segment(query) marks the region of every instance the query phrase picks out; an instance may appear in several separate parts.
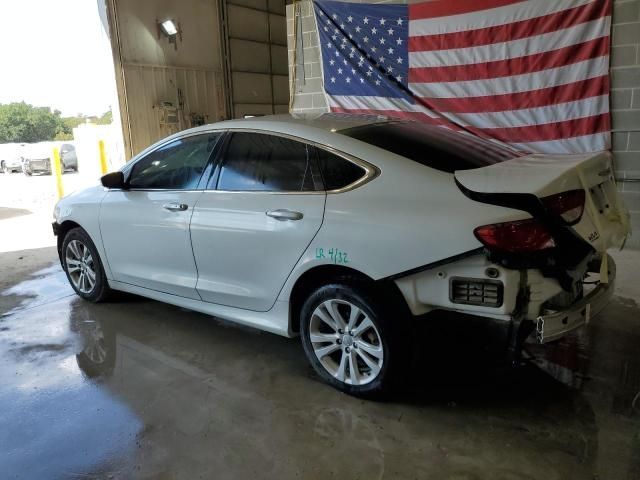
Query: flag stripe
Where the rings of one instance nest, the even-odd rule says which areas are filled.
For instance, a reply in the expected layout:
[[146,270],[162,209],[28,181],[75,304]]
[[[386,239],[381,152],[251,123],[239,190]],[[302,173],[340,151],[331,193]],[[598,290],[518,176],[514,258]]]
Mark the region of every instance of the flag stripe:
[[609,48],[609,37],[607,36],[550,51],[505,60],[463,65],[412,68],[409,73],[409,81],[426,83],[464,81],[470,80],[489,79],[525,74],[569,65],[608,54]]
[[513,76],[488,79],[453,82],[431,83],[410,83],[409,87],[414,94],[420,97],[436,97],[440,98],[463,97],[472,97],[486,95],[496,95],[520,92],[569,83],[607,74],[609,65],[609,56],[603,56],[595,59],[579,62],[571,65],[547,69],[539,72],[529,73]]
[[422,112],[434,118],[441,118],[441,116],[431,111],[424,106],[418,103],[412,103],[402,98],[358,96],[346,95],[332,95],[329,100],[330,107],[336,106],[353,109],[364,109],[371,108],[371,104],[375,104],[376,108],[380,110],[393,111],[391,110]]
[[[332,106],[330,111],[340,113],[362,114],[373,115],[379,115],[407,120],[413,120],[434,125],[445,126],[449,126],[449,123],[437,118],[432,117],[423,112],[376,109],[368,108],[347,108],[336,106]],[[456,126],[455,130],[460,130]]]
[[338,99],[332,98],[331,110],[338,112],[349,112],[361,114],[377,114],[406,119],[419,120],[430,124],[445,126],[457,130],[464,129],[486,138],[493,138],[511,143],[537,142],[553,140],[560,138],[569,138],[596,132],[602,132],[610,129],[608,112],[601,113],[602,105],[595,102],[588,106],[581,117],[577,111],[575,114],[577,118],[571,118],[570,107],[566,107],[564,112],[560,111],[557,118],[563,118],[561,114],[566,113],[569,118],[561,121],[503,127],[491,127],[489,122],[470,124],[465,125],[464,122],[450,122],[442,118],[435,118],[425,109],[418,106],[411,106],[409,111],[401,100],[394,102],[385,99],[379,104],[381,108],[374,108],[368,107],[369,103],[365,97],[349,97],[343,96]]
[[[409,15],[411,19],[409,23],[409,30],[411,35],[432,35],[472,30],[502,25],[534,18],[551,13],[562,12],[574,7],[591,3],[594,0],[528,0],[528,1],[505,6],[488,12],[483,10],[462,15],[452,15],[447,17],[425,18],[416,18],[413,13],[415,4],[409,5]],[[484,4],[481,0],[477,4]],[[603,0],[595,0],[599,2]]]
[[500,25],[477,29],[452,32],[441,34],[410,36],[409,41],[409,51],[414,52],[418,51],[422,52],[438,50],[446,50],[466,48],[472,45],[480,46],[512,41],[566,29],[573,26],[599,19],[607,15],[611,0],[605,0],[601,2],[595,2],[525,20]]
[[590,22],[581,24],[558,31],[534,36],[527,38],[495,44],[456,49],[418,52],[409,52],[409,58],[412,68],[463,65],[503,60],[555,50],[599,38],[608,38],[606,33],[609,28],[609,19],[602,18]]
[[549,141],[515,143],[509,143],[515,148],[524,151],[547,153],[551,153],[570,154],[580,152],[599,151],[609,149],[611,145],[609,132],[603,132],[594,134]]
[[608,112],[609,108],[608,95],[601,95],[565,103],[560,103],[539,107],[517,110],[508,110],[497,112],[488,112],[465,114],[446,113],[445,115],[456,123],[466,126],[475,126],[480,128],[503,127],[520,127],[535,124],[543,124],[548,122],[550,118],[559,118],[567,120],[602,114]]
[[476,129],[484,134],[488,135],[499,140],[511,143],[536,142],[568,138],[591,134],[610,130],[610,118],[608,113],[569,120],[552,122],[544,124],[530,125],[522,127],[504,128],[488,128]]
[[[610,138],[608,133],[605,128],[602,132],[588,135],[582,135],[569,138],[559,138],[551,140],[541,140],[526,142],[507,142],[514,148],[524,151],[530,151],[544,153],[553,153],[570,154],[578,152],[593,151],[598,151],[610,148]],[[419,121],[430,124],[443,126],[442,124],[434,121],[434,119],[421,112],[411,112],[391,110],[363,109],[352,109],[337,107],[331,107],[331,112],[359,114],[382,115],[407,120]],[[486,132],[481,130],[474,132],[478,135],[487,138]],[[460,131],[459,127],[454,129]]]
[[424,102],[437,111],[458,113],[495,112],[532,108],[573,101],[583,98],[608,94],[609,90],[609,75],[602,75],[597,77],[546,88],[506,94],[469,97],[439,98],[425,98]]
[[410,15],[414,18],[432,18],[463,14],[501,7],[507,5],[520,3],[524,0],[484,0],[482,3],[477,0],[435,0],[431,1],[410,5]]

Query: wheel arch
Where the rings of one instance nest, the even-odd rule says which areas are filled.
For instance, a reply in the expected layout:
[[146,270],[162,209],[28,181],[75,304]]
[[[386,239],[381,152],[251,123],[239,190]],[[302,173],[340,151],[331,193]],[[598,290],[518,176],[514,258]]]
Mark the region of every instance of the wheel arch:
[[397,285],[392,280],[375,280],[358,270],[342,265],[318,265],[306,271],[300,275],[293,286],[289,298],[289,331],[293,334],[298,334],[300,330],[300,314],[303,304],[310,293],[321,286],[340,281],[352,284],[356,283],[373,290],[377,295],[381,295],[385,302],[389,302],[409,312],[408,306]]
[[62,261],[62,246],[65,237],[68,232],[74,228],[82,228],[86,231],[81,225],[76,222],[72,220],[64,220],[57,228],[57,249],[60,260]]

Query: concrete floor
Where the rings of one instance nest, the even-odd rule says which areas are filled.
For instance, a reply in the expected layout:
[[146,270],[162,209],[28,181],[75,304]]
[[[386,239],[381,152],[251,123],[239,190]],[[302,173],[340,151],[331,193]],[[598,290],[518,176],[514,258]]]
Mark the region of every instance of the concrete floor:
[[518,369],[492,368],[461,345],[444,348],[436,356],[428,353],[441,339],[420,339],[426,358],[412,373],[413,383],[389,402],[377,403],[350,398],[320,383],[306,362],[299,342],[223,323],[203,315],[135,297],[124,296],[109,304],[92,305],[73,295],[51,248],[0,254],[0,473],[1,478],[50,479],[63,478],[246,479],[250,478],[431,479],[640,479],[640,311],[637,303],[640,254],[632,252],[618,258],[623,292],[588,327],[555,346],[529,349],[534,358]]

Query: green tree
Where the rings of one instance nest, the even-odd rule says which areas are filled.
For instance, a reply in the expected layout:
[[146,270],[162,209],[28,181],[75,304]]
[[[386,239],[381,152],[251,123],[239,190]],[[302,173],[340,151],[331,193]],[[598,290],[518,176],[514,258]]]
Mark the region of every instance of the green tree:
[[59,141],[70,141],[74,139],[73,134],[71,133],[67,133],[63,131],[59,131],[54,138],[54,140]]
[[73,138],[73,129],[84,123],[91,123],[101,125],[111,124],[113,121],[113,117],[111,109],[100,116],[88,116],[83,114],[79,114],[75,116],[61,118],[64,127],[60,129],[56,136],[55,140],[69,140]]
[[110,109],[97,119],[97,124],[102,125],[111,124],[113,121],[113,114],[111,109]]
[[35,142],[53,140],[58,133],[66,130],[58,110],[53,111],[47,107],[35,107],[24,102],[0,105],[0,143],[15,142],[19,143],[24,142]]

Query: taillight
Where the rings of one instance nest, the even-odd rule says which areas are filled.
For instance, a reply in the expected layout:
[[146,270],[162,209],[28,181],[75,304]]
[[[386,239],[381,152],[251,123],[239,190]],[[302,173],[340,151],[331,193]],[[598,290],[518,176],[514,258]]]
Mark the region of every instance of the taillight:
[[551,234],[546,227],[534,219],[523,220],[480,226],[473,231],[477,239],[490,250],[517,253],[535,252],[555,247],[555,242]]
[[585,191],[581,189],[577,189],[560,193],[542,198],[541,200],[545,207],[555,214],[560,215],[565,222],[569,224],[573,224],[579,220],[583,214],[585,202]]

